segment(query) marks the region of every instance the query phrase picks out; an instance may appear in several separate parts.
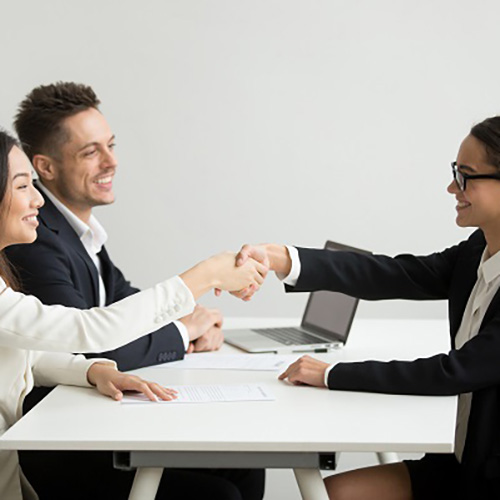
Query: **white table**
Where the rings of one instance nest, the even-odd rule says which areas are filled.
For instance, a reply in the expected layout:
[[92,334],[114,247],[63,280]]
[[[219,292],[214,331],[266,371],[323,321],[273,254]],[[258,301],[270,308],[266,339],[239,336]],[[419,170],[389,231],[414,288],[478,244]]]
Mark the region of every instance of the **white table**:
[[[142,376],[167,384],[267,383],[277,398],[272,402],[218,403],[198,405],[122,405],[100,395],[92,389],[59,386],[40,404],[0,438],[0,449],[17,450],[110,450],[115,452],[115,461],[119,466],[137,467],[136,478],[129,499],[154,499],[163,467],[201,467],[294,468],[303,499],[326,499],[327,495],[319,472],[320,466],[327,467],[335,452],[349,451],[436,452],[448,453],[453,451],[456,408],[456,397],[403,396],[335,391],[308,387],[297,387],[278,381],[276,372],[193,370],[167,370],[149,368],[136,371]],[[438,320],[355,320],[347,346],[339,351],[318,356],[325,360],[410,359],[448,351],[449,345],[447,322]],[[236,327],[286,324],[284,319],[226,319],[226,326]],[[225,353],[233,348],[225,347]]]

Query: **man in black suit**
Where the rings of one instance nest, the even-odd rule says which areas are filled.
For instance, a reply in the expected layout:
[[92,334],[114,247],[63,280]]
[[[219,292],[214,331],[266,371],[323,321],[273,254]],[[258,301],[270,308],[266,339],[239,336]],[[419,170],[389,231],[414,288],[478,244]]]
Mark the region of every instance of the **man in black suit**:
[[[98,109],[100,102],[91,88],[80,84],[61,82],[35,88],[20,105],[15,121],[16,131],[39,177],[37,186],[46,200],[39,214],[38,238],[34,244],[10,247],[8,257],[18,271],[23,291],[34,295],[47,304],[62,304],[83,309],[110,304],[137,292],[112,262],[104,245],[108,235],[92,213],[94,206],[110,204],[114,201],[113,180],[117,167],[114,151],[114,136],[107,122]],[[45,453],[25,452],[20,457],[23,470],[42,499],[66,498],[127,498],[133,475],[114,471],[110,453]],[[122,371],[182,359],[187,352],[219,349],[223,341],[222,317],[219,311],[198,306],[192,314],[149,335],[113,351],[90,355],[114,359]],[[259,500],[263,495],[264,471],[216,471],[166,471],[160,487],[171,497],[196,498],[202,495],[238,500],[246,498]],[[37,403],[47,393],[40,389],[27,398],[25,411]]]

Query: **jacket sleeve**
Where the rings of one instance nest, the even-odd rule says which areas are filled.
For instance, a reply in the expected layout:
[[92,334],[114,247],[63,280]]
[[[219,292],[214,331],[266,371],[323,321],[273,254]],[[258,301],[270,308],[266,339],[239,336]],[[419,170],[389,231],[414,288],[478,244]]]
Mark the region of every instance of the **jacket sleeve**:
[[453,350],[448,353],[410,361],[392,361],[388,362],[370,361],[337,364],[331,371],[328,378],[329,389],[416,395],[455,395],[480,390],[500,383],[500,310],[493,319],[474,337],[457,350]]
[[62,352],[96,352],[113,349],[145,335],[178,318],[190,313],[194,309],[195,303],[191,292],[178,276],[157,285],[104,308],[95,308],[84,310],[56,305],[44,305],[39,299],[12,290],[0,281],[0,345],[13,348]]
[[[182,359],[185,353],[185,348],[183,340],[178,329],[174,323],[170,323],[146,336],[140,338],[115,350],[98,353],[87,354],[87,357],[104,357],[115,361],[118,365],[119,369],[124,371]],[[113,300],[116,301],[137,294],[140,290],[131,286],[119,269],[111,263],[111,271],[114,275],[114,287]]]
[[396,299],[426,300],[448,298],[450,284],[453,271],[459,250],[459,246],[454,246],[442,252],[422,257],[410,255],[400,255],[393,258],[388,256],[363,254],[351,252],[298,248],[301,265],[301,272],[295,287],[285,286],[288,292],[299,292],[319,290],[330,290],[367,300]]
[[[32,245],[17,245],[7,250],[7,256],[16,269],[21,281],[23,291],[34,295],[45,304],[50,305],[58,304],[79,309],[88,309],[91,305],[87,297],[91,294],[92,280],[90,273],[86,276],[76,270],[74,259],[80,257],[69,252],[61,238],[42,224],[38,230],[39,236]],[[121,370],[129,370],[183,358],[185,351],[183,340],[177,328],[172,322],[157,330],[115,349],[102,352],[101,348],[97,352],[85,354],[89,357],[105,357],[115,361]],[[108,257],[110,278],[113,288],[109,293],[114,302],[139,292],[126,281],[122,273],[110,262]],[[87,288],[87,294],[82,292]]]
[[59,384],[71,385],[87,387],[92,387],[87,378],[87,372],[94,363],[99,362],[106,362],[116,367],[115,363],[109,360],[99,359],[88,360],[82,355],[74,355],[67,353],[61,353],[39,352],[32,351],[30,354],[35,386],[39,386],[52,387]]

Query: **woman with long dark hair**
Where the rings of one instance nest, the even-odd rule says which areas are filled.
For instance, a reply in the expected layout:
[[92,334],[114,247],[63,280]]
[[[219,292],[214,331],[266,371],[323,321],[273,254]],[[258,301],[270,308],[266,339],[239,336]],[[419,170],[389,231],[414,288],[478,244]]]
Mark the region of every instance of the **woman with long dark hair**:
[[[195,299],[213,288],[235,291],[250,286],[258,288],[266,273],[266,267],[253,260],[243,268],[235,267],[235,253],[222,253],[198,264],[182,274],[107,307],[86,310],[44,305],[37,299],[16,291],[16,279],[1,251],[9,245],[34,242],[36,235],[38,209],[44,201],[32,184],[30,163],[15,139],[0,130],[0,405],[0,435],[22,416],[22,402],[35,383],[42,385],[55,385],[59,383],[78,385],[95,385],[100,392],[119,400],[124,389],[139,390],[153,400],[157,397],[167,400],[175,397],[174,392],[157,384],[143,381],[139,378],[118,372],[112,362],[106,360],[86,359],[83,355],[73,356],[70,352],[96,352],[110,350],[127,343],[191,312],[195,305]],[[0,498],[12,500],[35,499],[36,495],[20,471],[16,453],[0,451]]]
[[[243,248],[239,259],[244,263],[247,256],[270,262],[270,269],[283,274],[290,291],[332,290],[369,300],[391,299],[448,300],[452,350],[448,353],[411,361],[339,363],[330,366],[307,355],[290,366],[280,377],[296,384],[305,384],[339,390],[418,395],[459,395],[455,448],[454,454],[428,454],[422,459],[358,470],[331,476],[325,480],[331,500],[409,500],[454,498],[459,499],[500,499],[500,115],[475,124],[461,144],[456,159],[451,165],[453,178],[447,189],[456,198],[457,226],[478,228],[467,240],[443,251],[426,256],[402,255],[392,258],[387,256],[308,249],[268,245]],[[241,293],[240,297],[249,299],[250,294]],[[324,425],[329,425],[326,414]]]

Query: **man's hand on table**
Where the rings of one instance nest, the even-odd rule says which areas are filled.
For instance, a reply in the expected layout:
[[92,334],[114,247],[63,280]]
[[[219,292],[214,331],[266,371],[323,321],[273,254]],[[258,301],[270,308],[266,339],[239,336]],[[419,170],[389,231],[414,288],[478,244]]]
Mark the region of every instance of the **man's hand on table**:
[[222,332],[223,317],[220,311],[216,309],[210,309],[200,305],[196,305],[193,313],[179,320],[186,326],[189,336],[190,344],[186,353],[218,350],[222,345],[224,338]]

